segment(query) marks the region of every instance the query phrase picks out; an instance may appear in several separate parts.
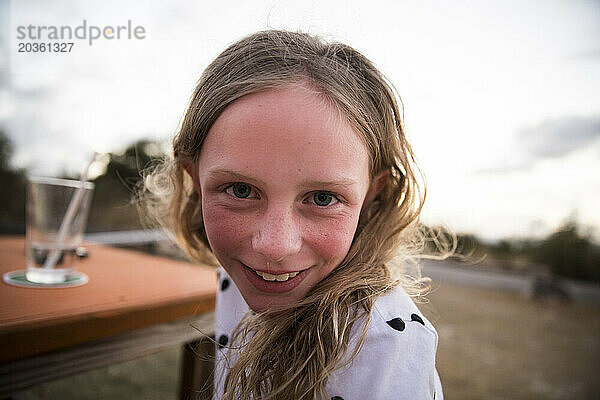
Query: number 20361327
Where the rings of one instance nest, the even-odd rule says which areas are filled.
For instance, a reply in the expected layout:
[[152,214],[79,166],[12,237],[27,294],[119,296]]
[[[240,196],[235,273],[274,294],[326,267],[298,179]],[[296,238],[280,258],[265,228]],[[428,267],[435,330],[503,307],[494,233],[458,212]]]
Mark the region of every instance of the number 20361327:
[[34,42],[32,43],[28,42],[19,42],[18,45],[18,53],[43,52],[68,53],[70,53],[72,49],[74,44],[73,42],[59,43],[42,43]]

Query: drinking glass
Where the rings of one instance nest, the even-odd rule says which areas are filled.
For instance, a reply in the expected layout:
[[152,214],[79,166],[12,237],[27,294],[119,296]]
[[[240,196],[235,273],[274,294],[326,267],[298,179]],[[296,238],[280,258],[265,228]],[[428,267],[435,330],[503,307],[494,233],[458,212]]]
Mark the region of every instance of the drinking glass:
[[85,182],[64,179],[41,177],[29,177],[27,184],[26,213],[26,279],[32,282],[44,284],[52,284],[66,282],[76,269],[78,259],[76,250],[82,243],[94,186],[93,182]]

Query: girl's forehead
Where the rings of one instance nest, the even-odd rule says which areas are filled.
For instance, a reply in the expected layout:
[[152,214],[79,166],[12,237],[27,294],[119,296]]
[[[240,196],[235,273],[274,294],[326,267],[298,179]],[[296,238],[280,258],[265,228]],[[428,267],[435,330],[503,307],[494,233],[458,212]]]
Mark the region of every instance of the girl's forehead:
[[268,90],[244,96],[227,107],[212,126],[202,148],[200,158],[210,159],[212,163],[224,163],[242,168],[261,163],[280,168],[287,165],[303,170],[326,169],[363,174],[365,168],[368,174],[368,153],[366,147],[347,119],[330,102],[310,88],[299,85],[291,85],[281,88]]
[[[280,88],[267,90],[245,96],[230,104],[221,114],[210,129],[209,134],[214,140],[234,142],[251,142],[255,140],[277,142],[284,144],[289,144],[301,142],[310,143],[316,142],[326,144],[331,141],[344,142],[354,145],[361,141],[360,137],[343,114],[327,99],[313,88],[298,84],[294,84]],[[252,133],[262,133],[258,139]],[[361,146],[353,146],[365,148],[361,142]],[[359,152],[364,149],[356,148]]]
[[289,113],[292,117],[295,114],[300,115],[304,111],[308,109],[319,109],[323,115],[333,113],[334,108],[326,98],[315,88],[311,87],[306,84],[296,83],[268,89],[246,95],[238,99],[232,103],[225,109],[224,114],[239,113],[254,111],[265,112]]

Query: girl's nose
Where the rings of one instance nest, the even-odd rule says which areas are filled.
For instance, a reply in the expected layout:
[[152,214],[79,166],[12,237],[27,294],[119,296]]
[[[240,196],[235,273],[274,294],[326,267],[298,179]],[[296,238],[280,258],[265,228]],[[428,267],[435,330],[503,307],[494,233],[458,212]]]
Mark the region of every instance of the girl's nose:
[[263,215],[261,220],[257,224],[256,229],[252,237],[252,244],[254,251],[258,252],[270,261],[281,261],[287,257],[296,254],[300,251],[302,244],[302,238],[300,230],[292,209],[285,207],[272,207]]

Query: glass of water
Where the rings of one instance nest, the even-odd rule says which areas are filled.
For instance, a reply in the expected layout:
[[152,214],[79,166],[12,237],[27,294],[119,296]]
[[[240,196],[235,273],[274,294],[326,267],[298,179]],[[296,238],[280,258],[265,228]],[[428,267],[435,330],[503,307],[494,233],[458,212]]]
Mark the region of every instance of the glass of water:
[[52,284],[66,282],[76,269],[77,259],[76,251],[83,241],[94,185],[90,182],[54,178],[36,177],[29,177],[27,185],[26,214],[26,256],[27,262],[26,279],[32,282],[44,284]]

